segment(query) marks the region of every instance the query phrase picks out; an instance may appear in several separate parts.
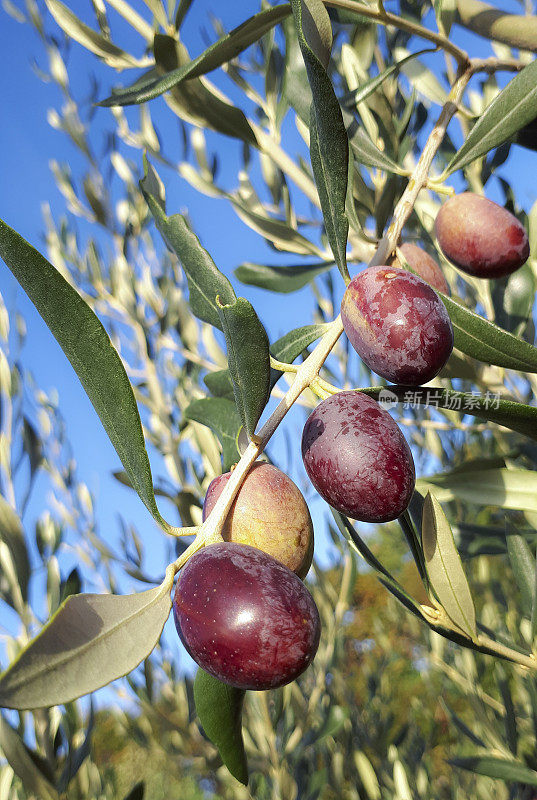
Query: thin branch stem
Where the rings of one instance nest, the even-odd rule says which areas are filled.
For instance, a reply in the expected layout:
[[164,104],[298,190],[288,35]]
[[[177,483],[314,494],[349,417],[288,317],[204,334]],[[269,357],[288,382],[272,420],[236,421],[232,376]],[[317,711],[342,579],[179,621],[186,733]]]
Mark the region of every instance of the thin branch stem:
[[252,465],[262,452],[287,413],[304,389],[308,387],[316,378],[321,367],[343,331],[341,319],[339,315],[331,324],[317,346],[299,368],[293,382],[275,410],[248,446],[232,473],[217,501],[195,540],[185,552],[176,560],[174,567],[177,572],[195,552],[206,544],[221,541],[221,530],[236,495]]
[[325,5],[337,8],[341,8],[372,19],[384,25],[391,25],[412,34],[430,41],[455,57],[460,67],[467,67],[470,60],[467,53],[441,34],[431,31],[416,23],[384,10],[379,10],[351,0],[324,0]]

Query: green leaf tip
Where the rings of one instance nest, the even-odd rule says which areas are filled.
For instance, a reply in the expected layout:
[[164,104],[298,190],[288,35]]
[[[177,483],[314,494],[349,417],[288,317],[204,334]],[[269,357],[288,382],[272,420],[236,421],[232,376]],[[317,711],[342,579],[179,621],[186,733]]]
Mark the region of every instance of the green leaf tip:
[[248,785],[248,769],[241,728],[242,708],[245,695],[245,691],[233,687],[221,682],[200,668],[197,672],[194,684],[194,697],[196,709],[202,726],[207,736],[218,750],[223,762],[233,776],[244,785]]

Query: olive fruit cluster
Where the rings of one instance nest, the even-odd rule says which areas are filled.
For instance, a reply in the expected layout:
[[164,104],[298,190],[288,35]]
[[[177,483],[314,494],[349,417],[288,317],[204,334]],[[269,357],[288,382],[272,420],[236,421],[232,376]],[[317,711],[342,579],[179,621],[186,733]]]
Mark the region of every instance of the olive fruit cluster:
[[[202,668],[220,680],[242,689],[272,689],[294,680],[311,662],[319,644],[320,620],[314,600],[302,582],[310,566],[313,552],[313,527],[307,505],[295,484],[273,465],[258,463],[252,467],[236,496],[222,530],[223,542],[200,549],[183,568],[174,596],[173,609],[177,630],[188,652]],[[353,347],[372,371],[392,382],[407,385],[420,385],[438,375],[453,349],[453,330],[445,306],[435,290],[448,294],[450,290],[438,264],[422,249],[408,242],[399,250],[414,272],[405,271],[397,258],[389,265],[370,266],[350,280],[341,304],[342,325]],[[302,434],[302,454],[306,472],[320,495],[335,509],[354,519],[375,523],[396,519],[406,510],[414,490],[415,470],[411,450],[394,420],[375,400],[358,391],[342,391],[324,400],[311,412]],[[503,208],[485,198],[467,192],[445,202],[435,222],[438,244],[447,258],[469,275],[491,278],[506,276],[523,265],[529,254],[528,236],[519,221]],[[205,500],[202,517],[208,517],[231,475],[227,473],[211,481]]]
[[[252,467],[235,498],[222,532],[224,542],[207,546],[192,556],[182,570],[175,591],[173,609],[177,631],[187,651],[200,666],[219,680],[239,688],[260,690],[279,687],[293,680],[304,671],[313,659],[319,643],[320,619],[314,600],[300,579],[306,575],[313,556],[313,527],[305,499],[291,479],[271,464],[258,463]],[[208,516],[230,476],[228,472],[211,482],[204,502],[204,517]]]

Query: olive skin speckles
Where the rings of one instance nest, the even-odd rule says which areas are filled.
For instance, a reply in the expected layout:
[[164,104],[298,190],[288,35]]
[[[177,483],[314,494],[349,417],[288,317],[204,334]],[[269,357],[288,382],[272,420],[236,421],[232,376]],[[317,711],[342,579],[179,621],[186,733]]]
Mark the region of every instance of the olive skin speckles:
[[182,569],[176,588],[173,603],[175,624],[179,635],[188,652],[201,667],[216,678],[237,688],[259,690],[275,688],[291,682],[305,670],[314,658],[319,643],[320,619],[314,600],[298,576],[274,558],[254,547],[230,542],[208,545],[193,555]]
[[386,522],[399,517],[409,504],[415,486],[415,470],[411,451],[402,433],[390,415],[371,398],[357,391],[343,391],[324,400],[316,407],[307,420],[302,434],[302,456],[307,474],[318,492],[332,507],[354,519],[366,522]]
[[352,345],[367,366],[374,372],[392,382],[405,385],[421,385],[435,377],[445,364],[453,349],[453,329],[445,306],[430,285],[416,275],[404,270],[385,266],[374,266],[367,268],[352,279],[344,294],[341,306],[341,313],[344,329]]
[[435,220],[435,230],[439,245],[447,259],[469,275],[480,278],[498,278],[511,274],[525,263],[529,256],[530,249],[528,236],[522,224],[509,211],[485,197],[467,192],[451,198],[443,204]]

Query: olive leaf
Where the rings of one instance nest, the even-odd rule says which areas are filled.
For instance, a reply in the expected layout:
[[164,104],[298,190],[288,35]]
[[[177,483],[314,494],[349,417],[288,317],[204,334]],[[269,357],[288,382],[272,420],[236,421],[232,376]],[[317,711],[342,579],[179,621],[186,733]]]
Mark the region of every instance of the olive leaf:
[[189,289],[189,304],[195,316],[222,330],[222,326],[216,297],[219,296],[221,303],[234,303],[235,293],[229,281],[218,269],[209,254],[201,245],[198,239],[189,227],[184,217],[180,213],[170,217],[166,216],[161,204],[149,191],[146,179],[148,174],[146,169],[146,177],[140,182],[140,186],[158,229],[171,250],[175,252],[185,272]]
[[14,772],[21,780],[26,791],[43,800],[58,800],[59,795],[52,782],[53,776],[46,772],[46,763],[39,758],[37,754],[30,750],[18,734],[0,713],[0,749]]
[[232,381],[236,407],[250,438],[255,432],[256,426],[270,395],[270,358],[268,337],[264,328],[251,304],[245,298],[239,298],[228,304],[221,304],[217,296],[218,309],[226,341],[230,376]]
[[522,599],[522,603],[526,616],[531,620],[535,599],[535,577],[536,565],[535,558],[524,536],[518,533],[510,531],[506,536],[507,550],[516,582]]
[[477,635],[475,610],[470,590],[454,540],[450,526],[439,503],[429,491],[424,500],[422,523],[422,543],[426,569],[432,587],[439,602],[451,620],[473,640]]
[[321,0],[292,0],[291,4],[299,41],[313,97],[310,113],[310,152],[313,171],[319,195],[327,235],[337,265],[344,278],[349,278],[346,260],[346,247],[349,227],[345,209],[348,173],[349,144],[340,106],[326,70],[329,61],[332,42],[331,22]]
[[114,106],[121,106],[144,103],[179,85],[182,81],[194,79],[206,74],[232,60],[290,14],[290,4],[284,4],[266,9],[254,15],[222,37],[192,61],[146,83],[142,86],[136,85],[114,90],[111,96],[97,104],[105,107]]
[[477,470],[472,472],[471,481],[468,477],[468,473],[455,471],[424,477],[417,480],[416,485],[418,489],[426,491],[432,487],[439,501],[448,502],[455,499],[481,505],[489,505],[516,510],[537,512],[537,472],[521,469],[488,469],[481,471]]
[[194,681],[194,699],[197,713],[204,731],[208,737],[217,748],[225,765],[233,776],[244,785],[248,785],[248,769],[241,728],[242,708],[245,695],[245,691],[223,683],[199,668]]
[[500,779],[510,783],[518,783],[533,786],[537,786],[537,771],[529,768],[523,762],[496,757],[488,755],[479,754],[474,756],[460,757],[448,760],[448,763],[452,766],[495,779]]
[[468,393],[431,387],[432,388],[390,386],[388,390],[381,387],[369,387],[358,390],[378,400],[384,393],[388,393],[391,401],[396,400],[403,403],[421,404],[435,408],[447,409],[470,415],[493,422],[523,434],[528,437],[537,440],[537,408],[521,403],[500,399],[493,394],[478,396]]
[[527,263],[509,276],[492,281],[491,294],[494,307],[496,324],[500,327],[507,330],[516,336],[522,335],[530,318],[535,298],[536,284],[532,268],[529,263]]
[[4,498],[0,494],[0,542],[4,542],[9,550],[16,574],[17,583],[20,589],[23,600],[27,601],[28,586],[30,575],[30,566],[28,553],[26,545],[24,531],[20,520],[17,514],[11,507]]
[[31,709],[63,704],[91,692],[128,673],[150,654],[158,641],[171,609],[170,593],[173,581],[173,569],[169,567],[162,585],[140,593],[121,596],[108,594],[82,594],[69,596],[41,631],[21,652],[17,658],[0,677],[0,707]]
[[58,0],[45,0],[48,9],[57,23],[68,36],[99,57],[108,65],[119,70],[147,65],[148,59],[137,59],[116,46],[108,39],[92,29],[80,20],[68,7]]
[[80,380],[125,468],[131,482],[141,499],[158,523],[167,531],[171,528],[159,513],[154,496],[150,466],[145,444],[141,422],[133,391],[123,364],[101,322],[80,295],[56,269],[36,249],[0,219],[0,255],[35,306],[71,363]]
[[341,105],[345,108],[351,109],[367,98],[381,86],[383,82],[395,73],[399,72],[402,66],[413,59],[418,57],[423,54],[436,52],[436,48],[427,48],[411,54],[407,55],[400,60],[392,64],[375,76],[360,84],[356,89],[346,93],[340,100]]
[[234,402],[224,397],[216,397],[214,398],[202,398],[191,402],[184,412],[184,417],[209,427],[218,438],[222,446],[223,470],[227,472],[239,459],[239,453],[237,447],[237,437],[242,424]]
[[485,363],[527,372],[537,373],[537,349],[525,341],[521,340],[458,303],[445,295],[438,293],[442,300],[448,312],[453,326],[455,347],[464,353]]
[[[326,330],[330,327],[330,323],[319,323],[303,326],[292,330],[279,339],[270,346],[270,352],[276,360],[286,363],[291,363],[314,341],[321,337]],[[229,370],[225,369],[210,373],[204,377],[205,384],[214,396],[234,399],[234,391]],[[283,373],[271,367],[270,374],[270,388],[272,389]]]
[[509,139],[536,116],[535,110],[537,99],[537,61],[533,61],[517,74],[493,100],[473,127],[462,146],[451,159],[445,171],[446,176],[467,165]]
[[274,292],[287,293],[296,291],[304,287],[316,277],[333,268],[334,262],[323,262],[304,265],[272,266],[247,262],[234,269],[234,275],[244,284],[255,286]]

